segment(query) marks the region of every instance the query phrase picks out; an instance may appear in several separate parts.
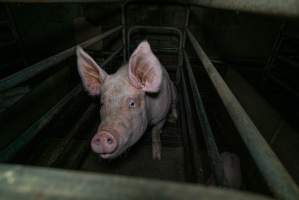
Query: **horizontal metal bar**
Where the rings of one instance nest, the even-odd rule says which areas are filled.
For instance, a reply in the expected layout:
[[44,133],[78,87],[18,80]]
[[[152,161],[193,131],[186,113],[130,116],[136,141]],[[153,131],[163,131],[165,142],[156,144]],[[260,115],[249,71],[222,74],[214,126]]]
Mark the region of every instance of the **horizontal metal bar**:
[[[195,79],[187,53],[183,50],[183,55],[185,62],[185,66],[187,73],[187,75],[192,92],[193,97],[195,101],[195,110],[199,120],[200,118],[200,124],[205,142],[212,169],[216,179],[218,185],[225,185],[227,184],[224,179],[224,174],[222,161],[220,157],[217,145],[210,125],[209,120],[206,113],[202,98],[198,89],[196,79]],[[182,74],[183,80],[184,78],[184,74]]]
[[217,91],[234,123],[241,137],[249,150],[250,153],[253,158],[271,190],[278,198],[288,200],[294,200],[299,198],[299,191],[297,185],[293,180],[263,137],[246,112],[229,88],[219,73],[209,59],[192,33],[187,28],[187,34],[191,44],[193,47],[198,57],[200,58],[207,73]]
[[130,38],[133,33],[141,30],[146,31],[148,31],[152,33],[158,33],[160,34],[172,32],[174,35],[178,36],[178,42],[179,40],[178,48],[178,52],[177,50],[178,56],[178,65],[181,65],[182,61],[182,52],[183,42],[182,37],[183,39],[183,34],[181,30],[177,28],[173,27],[161,26],[151,26],[135,25],[137,26],[133,26],[128,30],[127,39],[128,44],[127,45],[127,56],[129,56],[130,50]]
[[[201,6],[211,8],[238,11],[270,15],[275,15],[291,17],[299,17],[299,1],[295,0],[215,0],[211,1],[207,0],[165,0],[163,1],[170,4],[173,3],[179,3],[188,5]],[[126,1],[122,0],[0,0],[0,2],[11,2],[34,3],[97,3],[122,3]],[[127,0],[127,2],[145,2],[145,0]],[[149,2],[156,2],[151,0],[146,1]],[[161,0],[157,2],[164,2]]]
[[[64,60],[74,55],[75,53],[75,49],[77,45],[70,48],[55,55],[45,59],[24,69],[13,74],[5,78],[0,80],[0,92],[15,86],[20,83],[25,81],[46,70]],[[118,26],[90,39],[84,42],[79,44],[79,45],[83,47],[87,47],[103,39],[116,32],[121,30],[122,26]]]
[[108,199],[112,200],[141,199],[147,200],[152,199],[201,199],[217,200],[221,199],[240,200],[270,200],[270,198],[241,192],[215,188],[185,183],[177,183],[165,181],[153,180],[120,176],[99,174],[100,173],[86,173],[54,169],[49,169],[33,167],[26,167],[18,165],[3,165],[0,165],[0,187],[1,197],[6,200],[17,199],[43,199],[47,200],[54,199]]
[[45,114],[38,120],[32,124],[30,128],[29,128],[23,133],[13,142],[8,145],[4,150],[0,151],[0,162],[3,162],[8,161],[22,148],[27,144],[37,135],[39,131],[47,125],[62,109],[71,99],[79,94],[82,90],[82,89],[81,85],[78,85],[53,107]]

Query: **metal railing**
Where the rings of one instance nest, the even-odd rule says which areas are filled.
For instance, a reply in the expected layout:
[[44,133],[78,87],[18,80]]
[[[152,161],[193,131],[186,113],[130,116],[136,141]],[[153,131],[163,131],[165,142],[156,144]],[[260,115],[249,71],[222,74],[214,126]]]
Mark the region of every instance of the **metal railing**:
[[[185,28],[183,35],[179,30],[180,39],[179,54],[179,60],[183,61],[183,50],[185,42],[188,39],[202,63],[211,81],[216,89],[240,135],[271,190],[276,197],[280,199],[299,199],[298,187],[281,163],[239,102],[231,91],[206,54],[192,33],[188,28],[188,19],[189,15],[187,13]],[[185,1],[177,0],[172,2],[178,3],[224,9],[253,12],[274,15],[293,16],[299,16],[299,1],[293,0],[273,0],[275,1],[265,0],[254,1],[246,0],[227,1],[217,0],[213,1],[193,0]],[[0,80],[0,91],[8,89],[35,76],[41,72],[73,55],[75,46],[56,55],[42,61],[10,76],[4,79]],[[201,123],[205,135],[209,154],[215,169],[218,168],[219,153],[211,131],[209,127],[208,119],[204,113],[204,108],[197,88],[196,83],[186,51],[184,54],[185,63],[185,67],[192,89],[196,106],[196,112],[206,123]],[[123,3],[122,12],[122,25],[112,29],[81,44],[84,48],[122,29],[123,55],[124,61],[126,61],[129,53],[128,49],[129,45],[129,41],[128,37],[129,33],[134,27],[128,30],[127,24],[126,9]],[[6,1],[0,0],[0,2],[25,2],[32,3],[37,2],[41,3],[62,2],[108,2],[107,0],[46,0],[42,1],[34,0],[18,0]],[[26,176],[18,171],[29,171],[34,174],[30,169],[22,169],[16,168],[16,176]],[[112,60],[114,56],[120,53],[122,48],[116,50],[108,60]],[[222,175],[219,173],[217,180],[221,182]],[[109,2],[123,2],[123,1],[114,0]],[[157,27],[146,27],[152,29],[157,29]],[[0,166],[4,170],[8,169],[4,166]],[[158,27],[163,29],[166,27]],[[0,181],[5,179],[1,179],[0,173]],[[197,185],[197,189],[201,188]],[[184,194],[189,190],[185,190]]]
[[[241,11],[253,13],[291,17],[299,17],[299,1],[295,0],[224,0],[215,0],[211,1],[203,0],[159,0],[159,2],[176,3],[187,5],[199,6],[204,7],[229,10],[237,11]],[[145,0],[0,0],[0,2],[9,2],[32,3],[114,3],[135,2],[145,2]],[[155,0],[146,0],[149,2],[153,2]]]

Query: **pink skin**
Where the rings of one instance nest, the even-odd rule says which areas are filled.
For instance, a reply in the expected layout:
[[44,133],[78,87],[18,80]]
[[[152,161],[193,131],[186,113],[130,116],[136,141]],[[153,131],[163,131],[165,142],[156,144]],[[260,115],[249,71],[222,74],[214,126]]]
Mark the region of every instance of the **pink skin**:
[[100,113],[102,120],[91,142],[91,149],[105,159],[111,159],[117,157],[141,138],[148,126],[153,126],[152,132],[153,146],[153,159],[161,159],[161,151],[160,134],[167,115],[172,108],[172,117],[177,118],[175,107],[175,89],[166,71],[152,52],[150,47],[147,41],[143,41],[138,46],[129,59],[129,63],[119,68],[116,73],[109,75],[97,65],[95,61],[80,47],[77,48],[78,68],[84,87],[88,91],[90,95],[101,95],[101,103],[102,105]]

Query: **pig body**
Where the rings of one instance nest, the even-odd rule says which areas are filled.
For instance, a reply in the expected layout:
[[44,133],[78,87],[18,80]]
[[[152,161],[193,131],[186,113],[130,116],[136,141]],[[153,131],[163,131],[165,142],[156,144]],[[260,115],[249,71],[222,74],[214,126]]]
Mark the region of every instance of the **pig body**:
[[129,63],[119,68],[116,73],[109,75],[95,63],[91,57],[79,47],[77,50],[79,73],[82,79],[84,87],[92,95],[101,95],[101,122],[96,133],[91,142],[91,146],[94,152],[98,153],[102,158],[107,159],[115,158],[139,140],[149,126],[152,127],[152,137],[153,159],[161,159],[161,150],[160,133],[170,109],[171,111],[171,118],[177,118],[175,105],[176,99],[175,88],[167,72],[152,52],[148,43],[144,40],[136,49],[130,58]]

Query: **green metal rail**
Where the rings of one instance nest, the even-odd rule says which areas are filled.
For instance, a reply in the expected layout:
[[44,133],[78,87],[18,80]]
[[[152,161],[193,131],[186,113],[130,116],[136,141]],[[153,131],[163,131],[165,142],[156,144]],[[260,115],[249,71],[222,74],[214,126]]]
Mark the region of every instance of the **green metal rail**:
[[13,199],[41,199],[46,200],[55,199],[95,199],[124,200],[141,199],[145,200],[160,199],[184,199],[188,200],[201,199],[217,200],[221,199],[240,200],[271,200],[268,198],[247,193],[217,188],[205,187],[200,185],[190,184],[181,184],[172,182],[148,180],[144,179],[119,176],[106,175],[93,173],[82,173],[71,171],[26,167],[15,165],[0,165],[0,190],[1,198],[8,200]]

